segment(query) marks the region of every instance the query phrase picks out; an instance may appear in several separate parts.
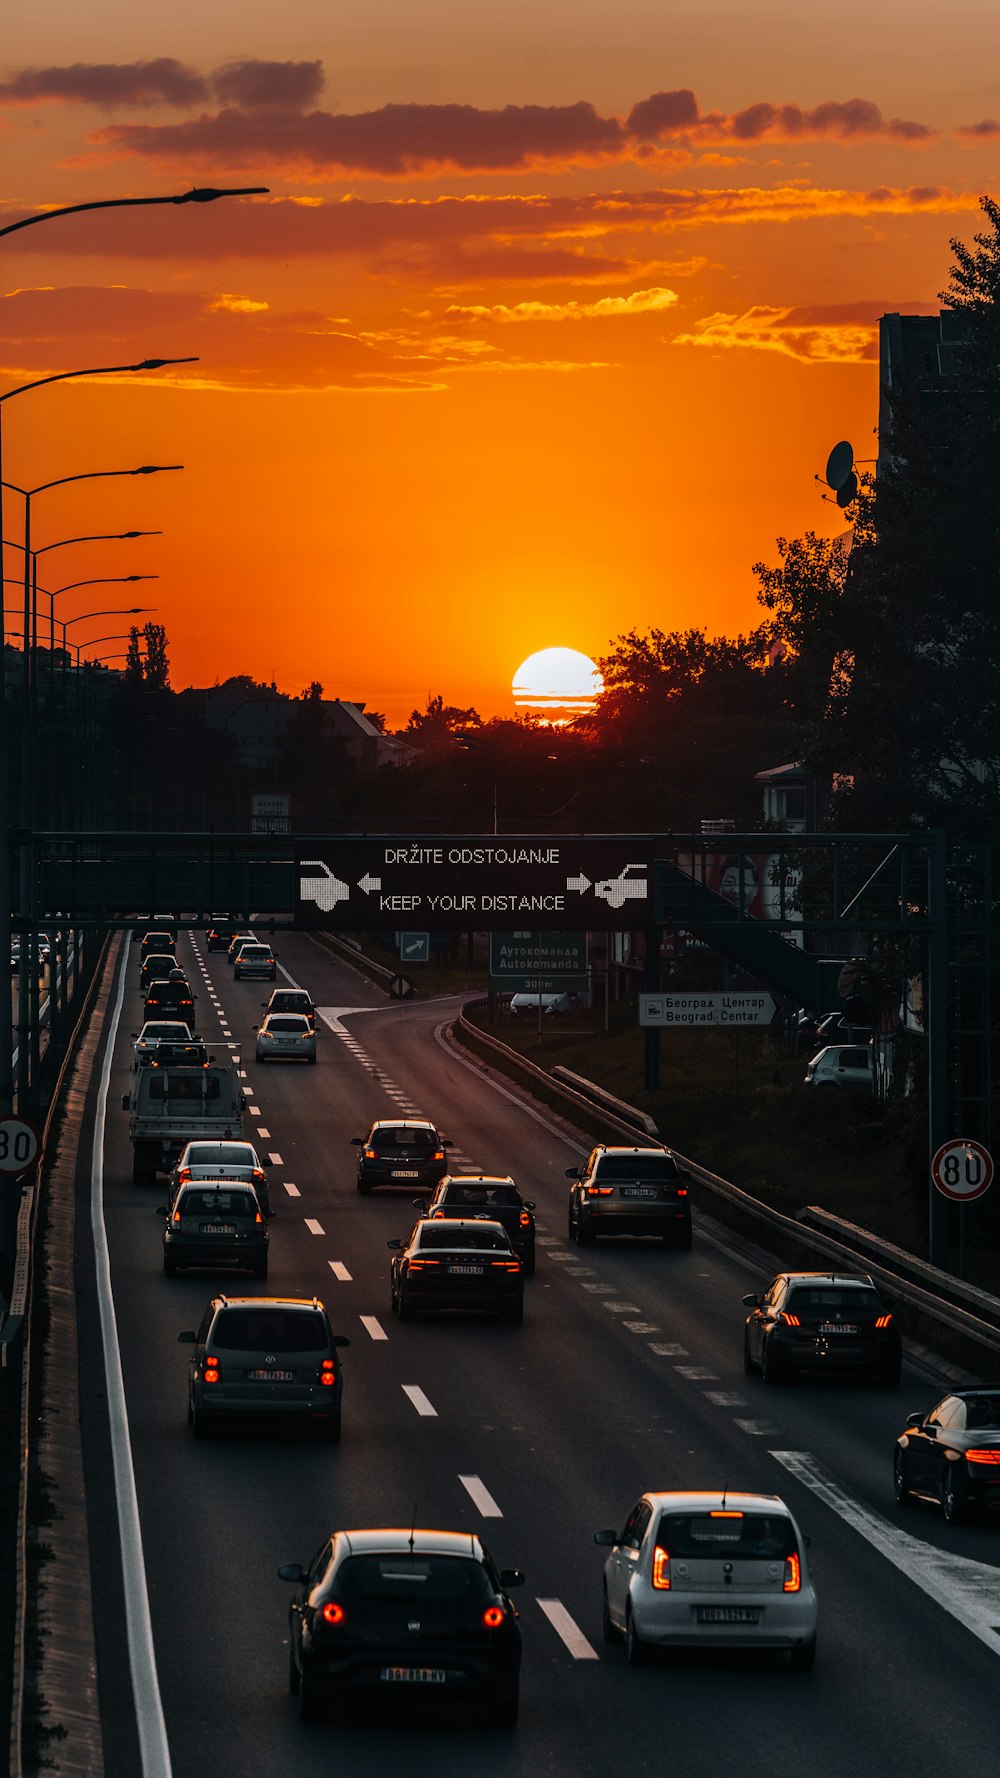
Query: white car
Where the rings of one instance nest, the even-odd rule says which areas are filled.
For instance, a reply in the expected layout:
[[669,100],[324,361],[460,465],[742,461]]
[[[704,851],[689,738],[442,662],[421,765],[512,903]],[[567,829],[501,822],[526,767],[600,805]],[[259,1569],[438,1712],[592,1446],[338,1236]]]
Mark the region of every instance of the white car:
[[[327,865],[322,860],[302,860],[299,890],[301,899],[312,901],[324,912],[331,912],[339,902],[350,898],[350,887],[336,877]],[[306,872],[320,873],[306,876]]]
[[255,1060],[260,1063],[270,1059],[301,1060],[315,1065],[317,1057],[316,1033],[308,1018],[303,1014],[269,1013],[256,1030]]
[[269,1194],[265,1168],[271,1162],[261,1159],[252,1143],[240,1140],[214,1140],[198,1139],[187,1143],[170,1175],[168,1188],[170,1200],[181,1186],[200,1179],[232,1180],[253,1185],[263,1210],[269,1210]]
[[808,1086],[858,1089],[870,1093],[874,1090],[874,1052],[870,1046],[850,1045],[828,1045],[819,1050],[808,1063],[803,1083]]
[[605,1530],[595,1533],[595,1542],[610,1549],[604,1572],[603,1624],[605,1641],[624,1640],[628,1663],[640,1666],[656,1648],[688,1647],[787,1651],[792,1668],[804,1671],[812,1667],[816,1651],[817,1599],[809,1574],[805,1539],[786,1504],[777,1496],[727,1492],[646,1492],[631,1511],[621,1531]]
[[648,866],[642,862],[625,864],[617,877],[602,880],[594,883],[594,894],[607,902],[611,909],[621,909],[628,900],[645,900],[648,895]]

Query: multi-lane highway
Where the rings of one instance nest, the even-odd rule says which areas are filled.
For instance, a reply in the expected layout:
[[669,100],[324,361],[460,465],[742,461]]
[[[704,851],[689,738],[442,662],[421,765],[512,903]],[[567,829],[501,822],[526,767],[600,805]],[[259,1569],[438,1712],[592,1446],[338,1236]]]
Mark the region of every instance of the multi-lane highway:
[[[267,986],[233,981],[225,957],[184,936],[178,950],[198,994],[197,1022],[215,1054],[239,1056],[250,1100],[246,1134],[271,1156],[271,1262],[267,1285],[221,1276],[162,1277],[158,1206],[166,1189],[134,1187],[122,1102],[140,1005],[134,944],[111,998],[105,1132],[92,1173],[99,1239],[80,1259],[82,1371],[102,1706],[109,1778],[208,1778],[235,1771],[309,1777],[323,1767],[448,1778],[476,1769],[578,1778],[580,1774],[808,1774],[816,1778],[995,1770],[1000,1744],[1000,1528],[948,1528],[932,1510],[901,1511],[892,1503],[891,1446],[907,1410],[930,1405],[942,1389],[907,1365],[899,1393],[833,1386],[766,1387],[742,1373],[742,1295],[763,1282],[759,1265],[698,1228],[689,1254],[642,1242],[578,1250],[566,1239],[566,1171],[587,1145],[448,1045],[450,1002],[389,1006],[303,934],[278,940],[279,975],[309,989],[321,1011],[318,1066],[255,1065],[252,1036]],[[280,1562],[308,1560],[333,1526],[407,1524],[478,1531],[501,1564],[522,1567],[523,1700],[517,1729],[383,1712],[304,1727],[286,1690],[288,1588],[275,1575]],[[808,1533],[821,1613],[816,1669],[799,1676],[774,1659],[678,1656],[637,1672],[601,1636],[601,1552],[593,1530],[621,1523],[643,1489],[722,1486],[782,1493]],[[407,1233],[415,1214],[407,1187],[358,1196],[352,1139],[376,1116],[429,1116],[453,1143],[453,1170],[511,1172],[538,1210],[538,1262],[521,1327],[440,1320],[401,1325],[389,1310],[387,1239]],[[211,1294],[224,1291],[321,1295],[351,1346],[345,1357],[344,1430],[340,1446],[255,1431],[194,1443],[184,1419],[187,1355],[176,1335],[196,1326]],[[122,1392],[101,1351],[104,1330],[119,1357]]]

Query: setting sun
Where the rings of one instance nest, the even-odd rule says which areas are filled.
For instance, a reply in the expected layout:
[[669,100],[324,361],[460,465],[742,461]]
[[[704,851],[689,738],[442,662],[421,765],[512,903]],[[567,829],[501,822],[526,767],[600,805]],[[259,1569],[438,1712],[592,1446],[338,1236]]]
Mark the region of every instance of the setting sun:
[[553,723],[565,722],[592,709],[603,690],[603,680],[595,663],[582,652],[566,647],[548,647],[529,656],[515,673],[512,683],[514,702],[519,711],[539,716]]

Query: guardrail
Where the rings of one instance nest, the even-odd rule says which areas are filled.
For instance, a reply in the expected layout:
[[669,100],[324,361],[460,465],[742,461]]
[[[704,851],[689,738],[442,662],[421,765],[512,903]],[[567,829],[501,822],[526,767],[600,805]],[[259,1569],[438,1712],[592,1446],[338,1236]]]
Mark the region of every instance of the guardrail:
[[362,950],[360,945],[323,930],[314,930],[310,934],[319,944],[344,960],[361,975],[386,988],[398,973],[371,960]]
[[647,1135],[659,1141],[658,1129],[655,1121],[649,1114],[619,1098],[597,1084],[558,1063],[551,1070],[552,1075],[567,1082],[572,1088],[595,1100],[627,1123],[636,1125]]

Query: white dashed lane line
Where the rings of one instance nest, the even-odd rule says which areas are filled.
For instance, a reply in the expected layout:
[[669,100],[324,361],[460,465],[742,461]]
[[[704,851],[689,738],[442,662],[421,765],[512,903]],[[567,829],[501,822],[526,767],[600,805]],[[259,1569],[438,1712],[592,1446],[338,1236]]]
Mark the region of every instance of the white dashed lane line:
[[688,1380],[693,1381],[720,1381],[718,1374],[705,1367],[695,1366],[677,1366],[677,1373]]
[[312,1235],[321,1236],[325,1234],[325,1230],[322,1224],[317,1220],[313,1218],[305,1218],[305,1225]]
[[300,1198],[301,1194],[297,1185],[289,1181],[284,1181],[284,1188],[287,1194],[293,1198]]
[[726,1391],[720,1391],[706,1390],[705,1397],[712,1405],[723,1408],[745,1407],[747,1405],[745,1397],[737,1393]]
[[361,1315],[360,1321],[373,1341],[386,1341],[389,1337],[376,1317]]
[[687,1356],[687,1349],[677,1343],[654,1343],[650,1342],[650,1349],[655,1355],[667,1357],[676,1357]]
[[262,1114],[260,1108],[252,1104],[249,1108],[250,1115],[254,1117],[260,1117]]
[[[270,1132],[267,1128],[260,1126],[257,1132],[258,1136],[263,1140],[270,1140]],[[251,1115],[261,1115],[258,1109],[255,1113],[251,1107]]]
[[402,1385],[403,1392],[411,1402],[420,1417],[438,1417],[437,1412],[422,1389],[416,1385]]
[[278,1152],[270,1152],[268,1158],[272,1165],[280,1167],[284,1165],[282,1157]]
[[751,1436],[773,1436],[777,1431],[776,1427],[764,1421],[734,1417],[734,1424],[745,1433]]
[[597,1660],[600,1656],[583,1634],[569,1613],[559,1600],[538,1598],[538,1604],[574,1659],[585,1660]]
[[622,1324],[626,1330],[639,1335],[652,1333],[660,1331],[659,1327],[655,1324],[642,1321],[627,1321]]
[[328,1264],[335,1277],[342,1282],[353,1282],[352,1275],[344,1263],[339,1261],[330,1260]]
[[503,1512],[479,1477],[475,1475],[460,1475],[459,1479],[484,1518],[503,1518]]

